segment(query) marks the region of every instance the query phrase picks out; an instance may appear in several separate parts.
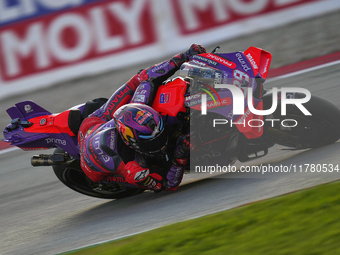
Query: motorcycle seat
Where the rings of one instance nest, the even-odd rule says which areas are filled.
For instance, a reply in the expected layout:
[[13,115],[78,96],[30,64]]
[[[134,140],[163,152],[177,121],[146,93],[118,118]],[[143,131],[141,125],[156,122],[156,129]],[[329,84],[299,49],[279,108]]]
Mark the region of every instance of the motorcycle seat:
[[83,120],[81,112],[79,109],[72,109],[69,114],[68,121],[68,125],[72,132],[77,136],[78,134],[79,129],[81,124]]

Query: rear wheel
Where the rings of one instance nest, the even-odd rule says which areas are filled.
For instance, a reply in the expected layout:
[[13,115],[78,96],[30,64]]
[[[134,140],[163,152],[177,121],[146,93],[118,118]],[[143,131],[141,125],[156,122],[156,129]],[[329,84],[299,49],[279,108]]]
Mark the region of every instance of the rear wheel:
[[[134,188],[118,184],[108,189],[102,190],[95,189],[98,185],[90,180],[79,167],[79,169],[62,166],[53,166],[54,173],[61,182],[65,185],[71,189],[76,191],[82,194],[87,195],[92,197],[108,199],[117,199],[126,197],[142,193],[145,190],[137,188]],[[56,149],[54,153],[64,153],[63,149]]]
[[[281,115],[281,108],[279,103],[276,110],[270,118],[275,119],[279,119],[279,121],[274,121],[274,126],[269,126],[265,133],[265,135],[278,144],[298,149],[315,148],[331,144],[337,141],[340,137],[340,109],[331,103],[323,99],[313,96],[307,103],[303,104],[308,111],[313,115],[309,116],[305,116],[295,105],[287,105],[287,114],[284,116]],[[263,98],[264,102],[264,109],[270,109],[272,96],[268,95]],[[304,98],[305,94],[294,93],[295,98]]]

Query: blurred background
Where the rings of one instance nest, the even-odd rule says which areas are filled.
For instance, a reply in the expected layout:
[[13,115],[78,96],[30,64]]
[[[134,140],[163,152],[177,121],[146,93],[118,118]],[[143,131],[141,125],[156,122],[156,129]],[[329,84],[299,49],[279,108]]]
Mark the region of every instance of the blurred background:
[[200,43],[210,51],[217,45],[221,46],[220,52],[244,51],[250,46],[257,46],[271,52],[273,56],[271,69],[340,50],[338,39],[340,34],[339,25],[340,2],[335,0],[166,0],[66,0],[57,2],[44,0],[18,1],[0,0],[0,104],[2,110],[0,114],[1,127],[7,122],[5,110],[14,103],[26,99],[31,99],[54,113],[96,97],[108,96],[139,70],[170,57],[174,54],[185,50],[193,43]]

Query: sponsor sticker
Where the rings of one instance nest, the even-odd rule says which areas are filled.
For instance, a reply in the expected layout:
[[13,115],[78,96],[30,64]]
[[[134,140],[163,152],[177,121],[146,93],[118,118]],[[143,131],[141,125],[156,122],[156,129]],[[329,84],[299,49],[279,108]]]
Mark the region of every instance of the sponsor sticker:
[[169,93],[161,93],[160,96],[160,102],[161,104],[165,104],[170,102],[171,94]]

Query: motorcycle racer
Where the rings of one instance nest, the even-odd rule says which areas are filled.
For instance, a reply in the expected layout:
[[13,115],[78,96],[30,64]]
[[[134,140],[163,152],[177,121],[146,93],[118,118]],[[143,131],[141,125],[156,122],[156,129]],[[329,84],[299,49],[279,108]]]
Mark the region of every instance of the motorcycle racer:
[[[85,174],[94,182],[109,184],[120,180],[144,189],[161,190],[176,190],[181,181],[189,153],[190,139],[189,135],[179,137],[169,159],[167,150],[168,142],[167,132],[161,116],[150,106],[159,86],[167,79],[175,73],[183,63],[188,61],[191,56],[206,52],[204,47],[194,43],[187,51],[177,54],[170,59],[140,71],[114,93],[104,105],[90,115],[82,122],[78,135],[78,139],[80,151],[81,167]],[[153,164],[160,157],[167,158],[165,166],[161,167]],[[116,178],[120,175],[124,178]]]

